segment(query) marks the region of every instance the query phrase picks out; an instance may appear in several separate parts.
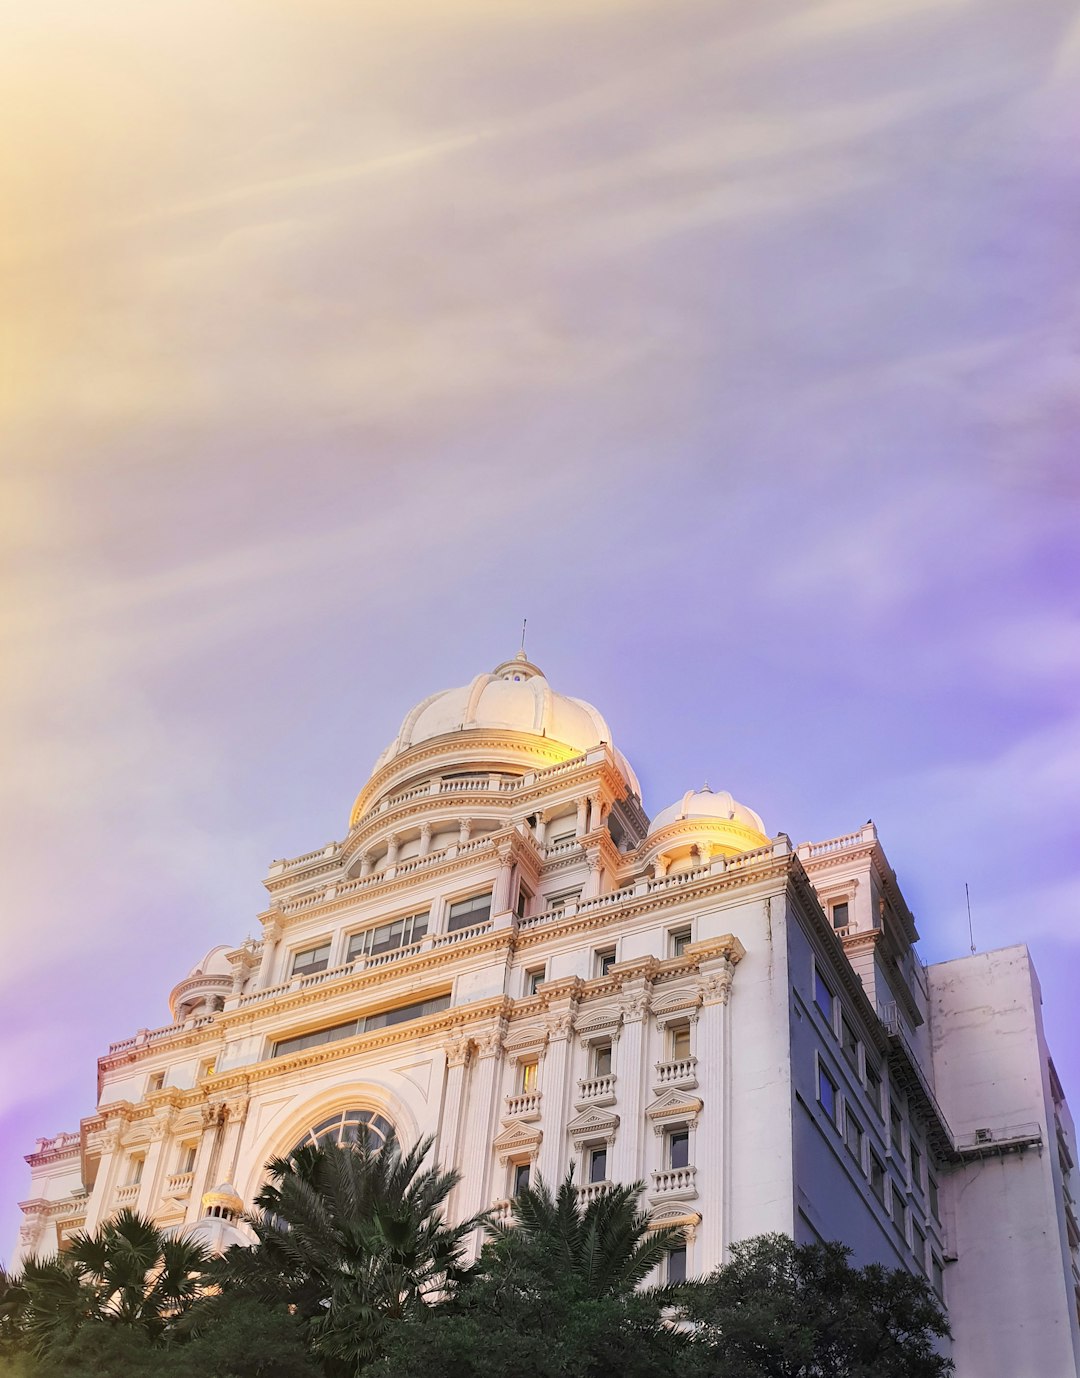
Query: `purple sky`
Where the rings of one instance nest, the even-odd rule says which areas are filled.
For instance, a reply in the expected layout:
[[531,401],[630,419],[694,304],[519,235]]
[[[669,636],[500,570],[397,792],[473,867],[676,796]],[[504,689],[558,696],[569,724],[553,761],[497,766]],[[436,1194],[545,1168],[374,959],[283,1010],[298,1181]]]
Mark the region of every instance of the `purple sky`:
[[1072,0],[784,0],[308,3],[12,1],[0,58],[7,121],[0,137],[3,422],[3,905],[0,1256],[11,1248],[34,1137],[73,1128],[94,1103],[95,1057],[110,1041],[168,1021],[167,991],[210,945],[254,933],[266,863],[342,836],[354,794],[411,703],[512,655],[527,614],[530,653],[559,689],[597,703],[641,776],[650,813],[708,777],[796,839],[829,837],[874,817],[933,960],[966,951],[965,880],[981,948],[1028,940],[1044,985],[1048,1030],[1067,1088],[1080,1095],[1075,1006],[1078,969],[1080,354],[1078,341],[1080,28]]

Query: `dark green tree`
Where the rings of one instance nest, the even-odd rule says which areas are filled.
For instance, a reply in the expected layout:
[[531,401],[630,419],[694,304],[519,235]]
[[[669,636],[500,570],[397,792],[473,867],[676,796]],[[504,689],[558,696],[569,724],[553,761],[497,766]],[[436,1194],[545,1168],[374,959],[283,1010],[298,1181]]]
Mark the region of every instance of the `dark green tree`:
[[949,1336],[946,1317],[928,1282],[903,1270],[874,1264],[859,1268],[850,1265],[851,1250],[839,1243],[797,1245],[784,1235],[764,1235],[733,1246],[731,1261],[701,1282],[684,1288],[681,1310],[694,1327],[693,1361],[687,1374],[711,1378],[942,1378],[953,1371],[952,1362],[935,1352],[935,1340]]
[[291,1305],[302,1320],[313,1351],[332,1374],[352,1375],[378,1354],[389,1326],[454,1285],[459,1274],[465,1241],[484,1216],[448,1226],[442,1210],[458,1175],[422,1166],[433,1141],[426,1139],[404,1154],[391,1136],[383,1146],[363,1135],[356,1145],[309,1147],[266,1165],[270,1179],[259,1195],[250,1221],[258,1239],[255,1249],[233,1248],[213,1271],[223,1288]]

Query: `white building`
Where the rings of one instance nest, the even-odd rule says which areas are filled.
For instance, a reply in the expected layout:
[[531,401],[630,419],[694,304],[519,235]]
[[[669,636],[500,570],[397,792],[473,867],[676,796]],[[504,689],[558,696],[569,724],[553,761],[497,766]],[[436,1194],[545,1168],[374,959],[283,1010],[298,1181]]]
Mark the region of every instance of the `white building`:
[[431,1133],[438,1162],[463,1174],[451,1202],[458,1216],[507,1204],[529,1172],[557,1180],[573,1162],[585,1196],[613,1181],[643,1180],[654,1220],[685,1225],[687,1245],[668,1260],[671,1276],[710,1270],[737,1240],[766,1231],[849,1242],[857,1258],[924,1272],[948,1304],[959,1378],[1074,1378],[1080,1353],[1074,1128],[1043,1037],[1038,984],[1023,946],[924,968],[913,947],[917,929],[871,823],[832,840],[795,846],[724,792],[692,791],[649,821],[634,774],[595,708],[557,693],[521,655],[462,688],[433,695],[410,712],[356,799],[345,840],[270,866],[261,941],[216,948],[171,992],[172,1024],[115,1042],[99,1061],[99,1103],[77,1132],[37,1142],[19,1252],[47,1251],[128,1203],[168,1225],[195,1225],[217,1242],[241,1237],[233,1217],[257,1192],[265,1162],[304,1141],[393,1126],[405,1143]]

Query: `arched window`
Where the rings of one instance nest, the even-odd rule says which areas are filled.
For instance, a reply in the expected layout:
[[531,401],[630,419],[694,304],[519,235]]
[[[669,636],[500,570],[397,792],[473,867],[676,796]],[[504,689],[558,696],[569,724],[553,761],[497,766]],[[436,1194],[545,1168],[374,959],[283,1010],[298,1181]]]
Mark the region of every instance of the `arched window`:
[[306,1145],[318,1146],[330,1143],[341,1145],[358,1142],[362,1126],[366,1127],[371,1147],[381,1147],[388,1136],[394,1132],[392,1125],[385,1117],[371,1110],[348,1109],[336,1113],[310,1128],[294,1146],[292,1152]]

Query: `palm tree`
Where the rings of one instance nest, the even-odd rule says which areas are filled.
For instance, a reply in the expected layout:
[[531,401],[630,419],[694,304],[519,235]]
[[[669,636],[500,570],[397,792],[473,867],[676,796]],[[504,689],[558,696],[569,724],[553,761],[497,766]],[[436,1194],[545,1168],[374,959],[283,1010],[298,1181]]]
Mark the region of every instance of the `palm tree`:
[[458,1279],[467,1236],[487,1218],[481,1215],[451,1227],[444,1222],[443,1207],[459,1175],[422,1165],[433,1143],[429,1137],[404,1154],[392,1135],[381,1145],[363,1133],[356,1144],[309,1146],[267,1164],[269,1180],[256,1198],[256,1210],[248,1219],[259,1241],[255,1250],[231,1249],[215,1270],[225,1286],[250,1292],[266,1300],[284,1299],[308,1320],[313,1347],[333,1371],[351,1375],[378,1353],[388,1326],[397,1318],[415,1311]]
[[637,1208],[644,1184],[614,1185],[582,1206],[571,1169],[555,1193],[541,1180],[520,1192],[513,1200],[513,1221],[489,1226],[492,1241],[489,1247],[506,1261],[519,1257],[553,1281],[572,1283],[581,1295],[594,1298],[626,1296],[633,1292],[664,1259],[670,1249],[684,1242],[681,1226],[650,1228],[648,1214]]
[[10,1273],[0,1264],[0,1357],[20,1348],[26,1313],[29,1302],[29,1296],[19,1277]]
[[69,1339],[82,1324],[102,1322],[137,1327],[154,1339],[164,1331],[168,1323],[186,1311],[199,1296],[208,1257],[204,1247],[185,1237],[166,1235],[149,1219],[125,1208],[95,1232],[74,1234],[67,1251],[44,1260],[33,1258],[26,1262],[22,1282],[28,1298],[25,1326],[33,1347],[39,1354]]

